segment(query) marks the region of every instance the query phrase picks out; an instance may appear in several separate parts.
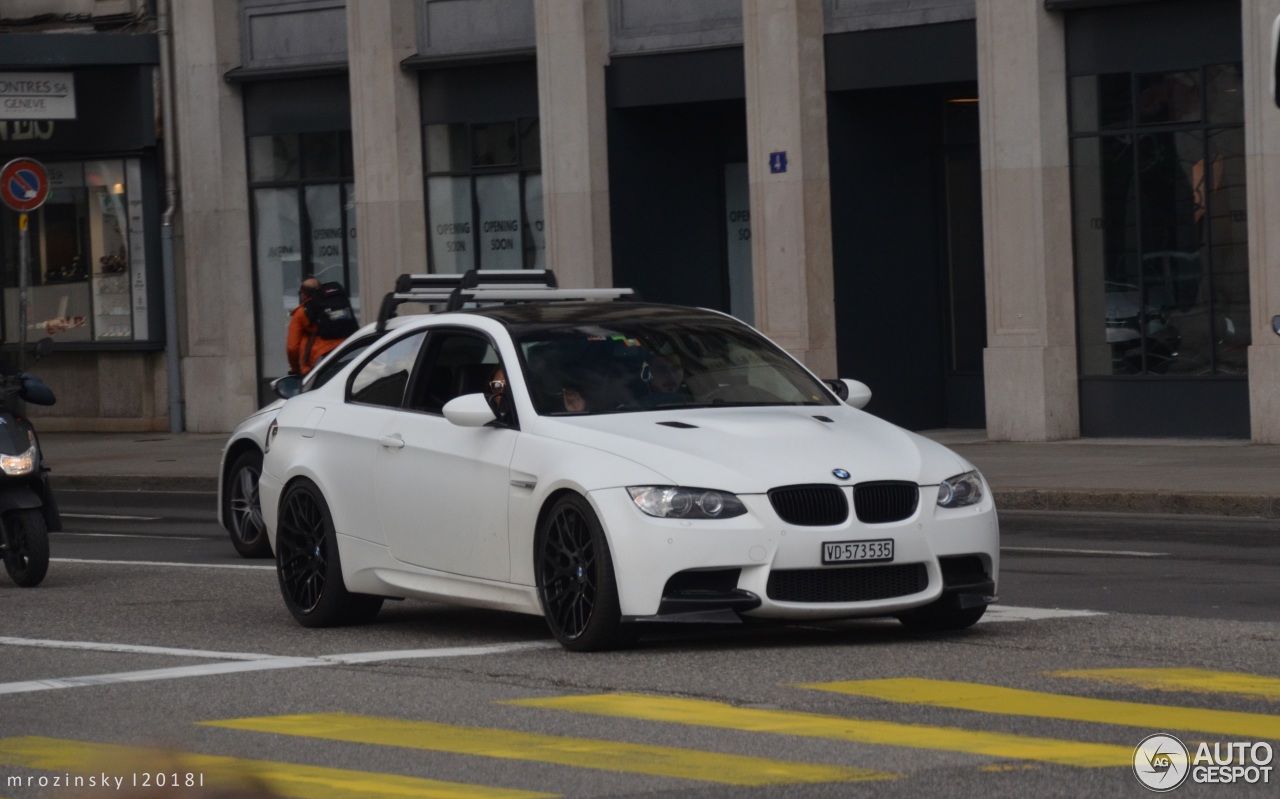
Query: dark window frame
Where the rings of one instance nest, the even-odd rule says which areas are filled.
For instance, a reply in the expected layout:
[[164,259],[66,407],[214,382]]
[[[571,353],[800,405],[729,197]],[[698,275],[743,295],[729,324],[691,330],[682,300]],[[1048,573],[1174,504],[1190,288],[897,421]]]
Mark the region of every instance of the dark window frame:
[[[1201,156],[1205,164],[1211,164],[1211,144],[1214,134],[1238,129],[1243,134],[1246,121],[1211,122],[1207,73],[1211,68],[1232,65],[1238,67],[1243,80],[1243,62],[1226,62],[1202,63],[1176,70],[1135,69],[1125,72],[1086,74],[1068,73],[1066,81],[1069,167],[1071,178],[1073,242],[1079,225],[1090,222],[1075,218],[1074,209],[1076,195],[1074,145],[1079,140],[1130,140],[1135,148],[1145,135],[1192,134],[1200,136]],[[1193,71],[1198,75],[1199,97],[1198,117],[1194,121],[1145,123],[1140,120],[1140,87],[1143,76]],[[1098,127],[1082,130],[1075,130],[1076,110],[1072,81],[1077,78],[1095,78],[1105,74],[1126,74],[1129,82],[1129,118],[1123,127]],[[1192,378],[1186,375],[1167,375],[1152,369],[1147,341],[1144,336],[1141,346],[1141,369],[1135,374],[1111,373],[1107,374],[1085,373],[1083,360],[1079,363],[1081,379],[1095,380],[1174,379],[1239,379],[1239,375],[1220,371],[1219,349],[1216,345],[1209,347],[1209,373]],[[1211,324],[1214,317],[1215,294],[1214,277],[1214,236],[1212,224],[1206,224],[1200,246],[1208,262],[1202,265],[1205,280],[1206,304]],[[1134,220],[1136,254],[1140,264],[1147,249],[1143,237],[1144,226],[1142,202],[1135,202]],[[1140,325],[1145,326],[1148,295],[1147,280],[1138,279]],[[1132,184],[1139,192],[1142,185],[1141,158],[1134,157]],[[1205,191],[1204,212],[1207,219],[1213,219],[1213,192]],[[1081,278],[1078,254],[1073,256],[1073,284],[1078,285]],[[1077,304],[1076,312],[1077,342],[1084,323]]]
[[[469,240],[472,250],[471,269],[484,269],[481,245],[484,232],[481,230],[477,178],[514,174],[518,174],[521,232],[522,269],[533,269],[536,264],[536,248],[533,244],[527,205],[527,181],[532,176],[541,176],[542,168],[540,150],[534,159],[525,159],[525,142],[531,125],[537,129],[537,136],[540,142],[541,130],[539,117],[522,115],[509,118],[443,122],[437,121],[423,123],[423,160],[424,192],[429,196],[428,184],[431,178],[469,178],[469,185],[471,230]],[[442,170],[430,170],[429,137],[425,131],[435,125],[466,125],[467,167]],[[515,126],[516,140],[515,144],[516,162],[512,164],[476,165],[475,160],[476,129],[509,122]],[[434,273],[438,271],[430,238],[431,224],[430,201],[424,203],[424,215],[426,220],[428,271]]]

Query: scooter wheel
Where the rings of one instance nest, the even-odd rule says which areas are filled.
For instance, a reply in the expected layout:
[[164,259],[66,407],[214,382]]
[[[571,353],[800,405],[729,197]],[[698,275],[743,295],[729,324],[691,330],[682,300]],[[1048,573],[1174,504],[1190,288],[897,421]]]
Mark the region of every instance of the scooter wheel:
[[50,557],[48,532],[42,512],[37,508],[11,511],[3,516],[4,565],[11,579],[20,587],[34,587],[42,581],[47,572]]

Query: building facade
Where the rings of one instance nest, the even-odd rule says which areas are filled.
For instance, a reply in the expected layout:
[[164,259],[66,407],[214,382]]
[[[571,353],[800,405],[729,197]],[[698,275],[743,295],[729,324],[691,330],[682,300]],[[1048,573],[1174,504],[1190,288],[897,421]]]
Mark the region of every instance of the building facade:
[[[154,2],[0,3],[0,74],[70,74],[76,86],[76,120],[24,121],[27,138],[0,135],[0,156],[36,156],[57,167],[60,184],[39,218],[40,263],[31,265],[32,311],[61,345],[40,368],[69,401],[41,413],[46,429],[168,429],[159,243],[164,148],[176,139],[176,278],[183,426],[192,431],[227,431],[267,397],[269,381],[285,372],[284,326],[302,276],[344,282],[367,321],[399,273],[551,267],[564,285],[632,285],[648,300],[717,307],[752,322],[823,376],[857,377],[873,386],[872,412],[911,428],[985,427],[994,439],[1045,440],[1090,436],[1280,438],[1280,339],[1269,327],[1280,308],[1279,198],[1280,111],[1269,96],[1270,31],[1280,0],[472,0],[184,0],[172,3],[171,31],[157,31]],[[156,133],[159,53],[172,36],[174,137]],[[0,233],[5,261],[5,343],[15,342],[15,232],[7,211]],[[59,31],[92,23],[95,35]]]

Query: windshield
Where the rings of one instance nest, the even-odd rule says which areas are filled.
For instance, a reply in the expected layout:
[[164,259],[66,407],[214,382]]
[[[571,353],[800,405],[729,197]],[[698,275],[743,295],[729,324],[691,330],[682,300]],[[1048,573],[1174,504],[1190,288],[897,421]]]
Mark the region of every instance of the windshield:
[[729,318],[701,317],[692,319],[638,319],[598,325],[547,323],[522,325],[513,333],[522,357],[526,382],[538,413],[545,415],[592,414],[680,408],[835,404],[823,386],[780,349],[749,328]]

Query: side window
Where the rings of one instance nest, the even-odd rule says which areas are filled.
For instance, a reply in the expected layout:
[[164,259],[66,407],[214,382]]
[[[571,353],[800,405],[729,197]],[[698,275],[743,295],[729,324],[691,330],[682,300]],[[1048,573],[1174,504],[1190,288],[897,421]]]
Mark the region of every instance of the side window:
[[313,375],[307,383],[305,390],[313,390],[322,386],[347,365],[357,358],[377,340],[378,336],[374,335],[352,343],[344,344],[330,356],[326,356],[313,371]]
[[401,408],[406,388],[425,335],[425,331],[400,339],[387,347],[358,369],[352,378],[347,399],[352,402]]
[[456,397],[472,393],[491,393],[490,383],[496,378],[500,363],[496,350],[487,339],[477,334],[455,331],[443,331],[434,334],[429,342],[422,372],[409,407],[413,409],[440,414],[444,405]]

